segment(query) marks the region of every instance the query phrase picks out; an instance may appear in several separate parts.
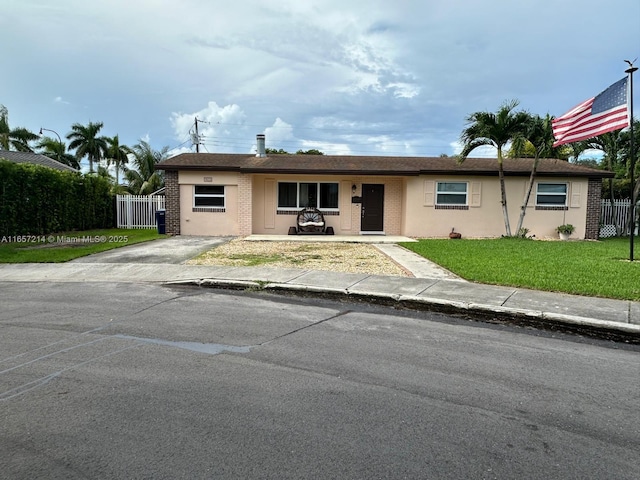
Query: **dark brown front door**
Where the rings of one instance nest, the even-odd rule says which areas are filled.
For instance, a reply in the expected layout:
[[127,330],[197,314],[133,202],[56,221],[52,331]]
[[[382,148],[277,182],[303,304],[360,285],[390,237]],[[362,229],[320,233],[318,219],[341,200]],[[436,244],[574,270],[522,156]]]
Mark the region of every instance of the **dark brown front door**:
[[362,184],[362,191],[361,224],[361,231],[366,232],[383,232],[384,195],[384,184]]

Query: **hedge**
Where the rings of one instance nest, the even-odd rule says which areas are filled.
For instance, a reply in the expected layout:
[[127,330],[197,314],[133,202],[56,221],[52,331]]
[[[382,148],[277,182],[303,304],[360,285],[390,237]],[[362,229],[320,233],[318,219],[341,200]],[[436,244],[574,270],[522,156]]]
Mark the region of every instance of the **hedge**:
[[115,214],[114,201],[109,180],[93,175],[84,175],[80,173],[56,170],[46,167],[30,164],[18,164],[0,159],[0,235],[41,235],[66,231],[113,227]]

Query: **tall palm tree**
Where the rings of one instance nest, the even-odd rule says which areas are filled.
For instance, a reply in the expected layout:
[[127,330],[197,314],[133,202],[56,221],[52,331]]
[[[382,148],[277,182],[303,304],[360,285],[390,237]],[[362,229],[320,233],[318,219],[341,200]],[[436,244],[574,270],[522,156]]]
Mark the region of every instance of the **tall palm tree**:
[[65,137],[70,140],[69,149],[75,150],[76,157],[80,160],[85,157],[89,158],[90,169],[90,173],[94,172],[93,166],[94,162],[99,163],[103,155],[107,149],[107,143],[105,137],[97,137],[103,126],[102,122],[90,123],[86,126],[76,123],[72,124],[72,131]]
[[125,171],[125,167],[129,160],[128,155],[132,153],[131,149],[125,145],[120,145],[118,134],[113,137],[107,137],[106,139],[108,147],[107,148],[106,155],[107,167],[111,165],[115,166],[116,187],[119,185],[119,174],[120,170]]
[[548,114],[543,118],[538,115],[531,116],[523,135],[515,138],[513,144],[513,150],[517,153],[529,146],[533,148],[534,158],[527,189],[523,201],[516,230],[516,234],[520,234],[523,224],[527,206],[529,202],[535,179],[539,162],[541,158],[560,158],[569,154],[568,149],[564,146],[554,147],[553,144],[555,140],[552,128],[552,122],[553,118]]
[[79,170],[80,166],[78,159],[73,155],[67,153],[66,145],[65,143],[50,137],[44,136],[40,140],[36,146],[41,149],[40,153],[62,163]]
[[164,186],[164,179],[162,173],[155,169],[155,165],[166,158],[169,147],[166,146],[160,151],[153,150],[151,146],[146,142],[142,140],[132,148],[134,169],[125,168],[125,177],[129,184],[129,189],[132,194],[143,195],[153,193]]
[[9,125],[8,110],[5,106],[0,104],[0,148],[7,150],[14,149],[17,151],[32,152],[33,150],[28,143],[37,139],[38,139],[38,135],[25,128],[19,127],[20,128],[11,129]]
[[512,236],[507,205],[507,200],[504,175],[503,154],[503,149],[509,142],[522,135],[530,119],[530,115],[523,111],[514,112],[519,101],[513,100],[504,103],[496,113],[486,112],[476,112],[468,116],[466,120],[468,125],[462,132],[461,137],[463,148],[458,161],[463,162],[473,150],[481,146],[492,146],[496,148],[501,192],[501,199],[506,235]]

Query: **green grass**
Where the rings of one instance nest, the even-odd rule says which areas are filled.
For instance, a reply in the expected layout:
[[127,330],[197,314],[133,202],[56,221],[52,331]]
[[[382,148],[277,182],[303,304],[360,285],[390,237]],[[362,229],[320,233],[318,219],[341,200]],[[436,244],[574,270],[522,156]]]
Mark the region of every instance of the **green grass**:
[[247,254],[236,254],[225,257],[228,259],[241,262],[243,266],[256,266],[267,265],[271,263],[281,261],[284,257],[280,255],[269,255]]
[[629,239],[619,238],[600,241],[541,241],[512,238],[480,240],[451,240],[447,239],[421,240],[416,243],[402,243],[404,247],[425,257],[468,280],[480,283],[511,286],[582,295],[640,301],[640,260],[636,254],[633,262],[629,262]]
[[[34,242],[7,242],[12,238],[0,236],[0,263],[55,263],[64,262],[88,255],[124,246],[166,237],[157,233],[156,229],[102,229],[79,232],[66,232],[36,237]],[[29,240],[29,238],[23,238],[20,240]]]

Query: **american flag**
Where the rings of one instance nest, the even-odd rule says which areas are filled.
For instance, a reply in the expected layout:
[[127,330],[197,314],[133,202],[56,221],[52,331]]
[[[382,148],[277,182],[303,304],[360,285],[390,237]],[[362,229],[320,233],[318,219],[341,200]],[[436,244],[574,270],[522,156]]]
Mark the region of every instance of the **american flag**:
[[627,77],[618,81],[596,96],[581,103],[563,115],[552,121],[552,128],[555,139],[554,147],[565,144],[585,140],[609,132],[629,126],[629,117],[627,103]]

